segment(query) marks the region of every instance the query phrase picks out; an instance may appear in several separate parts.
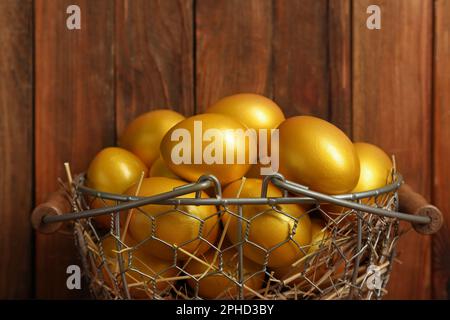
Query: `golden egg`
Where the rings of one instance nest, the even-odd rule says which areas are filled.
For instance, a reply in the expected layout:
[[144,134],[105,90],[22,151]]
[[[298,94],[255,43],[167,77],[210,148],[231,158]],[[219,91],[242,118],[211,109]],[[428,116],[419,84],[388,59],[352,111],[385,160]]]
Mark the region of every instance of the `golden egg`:
[[[342,245],[337,241],[333,242],[331,230],[327,229],[325,221],[316,218],[311,220],[311,230],[313,234],[310,247],[308,253],[311,260],[309,269],[306,275],[311,280],[319,284],[318,287],[325,288],[331,285],[331,278],[337,279],[342,277],[342,274],[344,274],[346,265],[350,266],[354,253],[354,246],[349,247],[347,244]],[[339,250],[334,247],[339,245]]]
[[373,144],[359,142],[354,144],[360,163],[360,174],[358,182],[356,186],[351,192],[358,192],[367,191],[383,187],[391,181],[391,172],[393,165],[391,158],[381,149]]
[[242,93],[224,97],[207,109],[207,113],[219,113],[227,115],[236,119],[245,125],[249,128],[258,129],[276,129],[280,123],[286,119],[282,111],[278,105],[270,99],[258,94],[246,93]]
[[[146,177],[148,170],[144,163],[134,154],[124,149],[116,147],[110,147],[102,150],[94,157],[89,166],[87,172],[87,185],[95,190],[112,193],[122,194],[133,185],[138,182],[143,172]],[[93,218],[101,228],[110,228],[110,215],[104,215]],[[112,201],[95,198],[91,204],[92,209],[116,204]]]
[[313,218],[311,221],[311,228],[312,236],[311,245],[308,251],[308,256],[294,266],[272,269],[273,275],[276,279],[283,280],[289,286],[297,285],[297,289],[303,290],[307,290],[311,289],[311,281],[317,287],[323,290],[332,286],[332,282],[342,278],[342,275],[347,271],[347,275],[351,275],[350,265],[354,259],[354,248],[343,245],[339,245],[339,250],[335,248],[338,242],[332,243],[332,233],[327,229],[325,229],[326,224],[323,220]]
[[[185,268],[186,272],[197,279],[189,279],[188,284],[195,290],[198,280],[198,296],[210,299],[219,298],[226,299],[236,298],[239,292],[236,284],[228,278],[222,274],[211,274],[219,270],[220,260],[220,256],[215,250],[211,250],[199,257],[203,262],[193,259],[189,261]],[[264,276],[263,267],[245,258],[243,259],[243,277],[245,286],[244,289],[244,297],[253,296],[252,291],[258,291],[263,286]],[[223,273],[232,278],[238,281],[238,268],[239,258],[238,253],[235,249],[230,249],[222,252],[222,259]]]
[[244,125],[230,117],[225,115],[211,113],[193,116],[177,124],[165,135],[161,144],[161,154],[164,161],[170,169],[178,176],[189,181],[196,181],[201,175],[208,174],[214,174],[220,181],[223,185],[240,178],[249,170],[251,161],[255,162],[257,150],[253,150],[250,155],[249,144],[244,134],[246,129]]
[[[176,208],[169,205],[150,204],[145,206],[141,207],[132,214],[130,221],[129,229],[133,238],[138,242],[147,241],[141,245],[145,251],[159,258],[167,260],[174,260],[174,246],[181,247],[177,251],[177,256],[180,261],[189,257],[183,251],[190,253],[200,254],[206,251],[210,246],[206,241],[198,239],[200,236],[213,244],[217,237],[219,229],[219,221],[216,207],[207,205],[198,206],[192,205],[181,205]],[[143,179],[138,196],[151,196],[170,191],[177,187],[183,186],[187,183],[180,180],[163,177],[152,177]],[[127,191],[127,194],[132,195],[136,193],[137,186],[134,186]],[[195,198],[195,193],[184,195],[181,198]],[[153,226],[155,231],[154,236],[158,239],[151,239]],[[202,193],[202,198],[207,197],[206,193]]]
[[322,231],[322,230],[326,225],[325,221],[319,218],[313,217],[315,218],[310,218],[311,222],[311,235],[313,239],[318,233]]
[[[360,164],[360,176],[357,184],[351,192],[353,193],[374,190],[382,187],[391,182],[391,172],[393,165],[391,158],[380,148],[372,144],[361,142],[353,143],[358,156]],[[335,205],[327,204],[322,205],[323,209],[329,216],[333,218],[346,212],[350,209]],[[374,204],[374,198],[360,200],[364,204]],[[348,219],[354,219],[355,215],[349,215]]]
[[132,153],[124,149],[116,147],[110,147],[104,149],[97,154],[91,162],[88,168],[87,175],[87,180],[90,186],[96,190],[114,193],[122,193],[138,181],[142,173],[147,174],[148,170],[141,160]]
[[286,120],[279,126],[280,144],[280,165],[279,172],[288,179],[306,186],[313,190],[328,194],[336,194],[345,193],[353,189],[357,184],[360,170],[358,157],[352,142],[339,128],[324,120],[310,116],[296,116]]
[[[311,218],[311,241],[309,247],[307,250],[308,257],[312,255],[324,246],[329,244],[331,237],[330,233],[325,229],[326,225],[323,219]],[[305,260],[304,260],[292,266],[290,265],[273,269],[274,273],[274,277],[280,280],[286,280],[297,275],[298,274],[303,272],[305,267]],[[326,268],[320,267],[320,272],[307,272],[310,274],[314,273],[314,278],[317,279],[326,271]],[[296,284],[300,283],[303,279],[302,277],[298,277],[293,280],[291,284]],[[311,270],[315,269],[313,265]],[[311,257],[307,258],[311,260]]]
[[[311,283],[312,281],[316,287],[323,289],[330,287],[332,285],[331,280],[336,281],[337,279],[341,279],[345,271],[346,261],[350,261],[353,255],[352,251],[345,252],[345,260],[341,255],[334,251],[331,258],[327,262],[327,258],[322,256],[328,252],[319,255],[322,261],[318,261],[317,257],[305,267],[305,263],[301,263],[292,268],[292,266],[275,269],[272,270],[274,279],[283,280],[287,286],[292,286],[296,285],[297,289],[304,290],[304,289],[309,290],[312,288]],[[347,271],[347,276],[351,275],[351,271]]]
[[149,173],[149,177],[164,177],[176,179],[180,178],[174,174],[168,167],[162,159],[160,156],[158,159],[154,161],[151,168],[150,169]]
[[160,109],[158,110],[150,111],[136,118],[128,125],[118,141],[119,146],[129,150],[135,154],[144,162],[146,166],[150,168],[153,162],[160,156],[159,151],[159,147],[162,139],[169,129],[186,118],[184,116],[172,110],[166,109]]
[[[302,248],[310,243],[311,238],[310,227],[310,220],[308,215],[301,206],[294,204],[280,204],[275,207],[275,209],[268,205],[243,205],[242,210],[243,218],[251,219],[249,224],[242,219],[242,239],[244,239],[247,227],[249,229],[248,240],[263,248],[263,250],[247,242],[244,246],[244,255],[251,260],[259,264],[263,264],[266,256],[266,251],[269,251],[268,266],[273,267],[279,267],[288,265],[303,256],[307,248]],[[261,194],[262,179],[247,179],[239,195],[240,198],[259,198]],[[239,218],[225,212],[222,216],[222,222],[225,227],[228,222],[227,237],[234,244],[239,243],[238,234],[238,228]],[[235,181],[225,188],[223,195],[224,198],[232,198],[237,196],[241,186],[241,181]],[[268,197],[282,197],[282,192],[270,183],[267,192]],[[237,206],[232,205],[227,208],[237,215],[238,211]],[[297,227],[293,235],[294,219],[298,219]],[[292,239],[288,238],[292,235]]]
[[252,165],[245,175],[246,178],[262,179],[267,175],[273,173],[264,173],[263,169],[272,167],[270,163],[266,164],[257,163]]
[[245,177],[248,178],[260,179],[264,177],[264,176],[261,175],[261,164],[257,163],[259,164],[254,164],[250,167],[249,171],[245,174]]
[[317,251],[324,246],[329,244],[330,238],[331,240],[331,236],[329,233],[326,229],[326,223],[321,219],[314,218],[316,219],[311,219],[311,235],[312,235],[310,247],[308,251],[308,254],[312,254]]
[[265,143],[261,140],[259,138],[263,133],[258,131],[261,129],[267,129],[266,142],[267,148],[264,154],[271,155],[271,129],[275,129],[286,119],[280,107],[272,100],[264,96],[251,93],[241,93],[222,98],[210,107],[207,109],[207,113],[218,113],[227,115],[236,119],[250,129],[255,129],[258,135],[258,149],[259,151],[261,147],[259,144]]
[[[175,266],[168,262],[154,257],[138,249],[131,250],[127,248],[132,248],[136,245],[136,241],[127,235],[124,244],[127,246],[122,246],[121,253],[123,261],[123,266],[126,271],[126,277],[127,283],[131,297],[137,299],[148,299],[153,297],[153,284],[155,284],[156,294],[167,289],[173,281],[165,281],[161,279],[174,277],[178,272]],[[122,280],[119,264],[119,254],[117,248],[117,241],[113,236],[109,236],[102,241],[102,246],[105,257],[105,261],[107,265],[102,267],[103,278],[105,282],[110,288],[114,288],[114,278],[121,286]]]

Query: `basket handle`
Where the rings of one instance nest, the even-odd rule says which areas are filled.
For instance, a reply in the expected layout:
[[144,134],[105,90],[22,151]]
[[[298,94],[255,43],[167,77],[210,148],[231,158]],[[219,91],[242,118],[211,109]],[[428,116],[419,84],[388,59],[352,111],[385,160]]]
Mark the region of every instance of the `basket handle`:
[[38,206],[32,211],[31,218],[31,222],[34,229],[41,233],[48,234],[54,233],[59,230],[62,226],[64,222],[48,223],[44,223],[42,219],[45,216],[59,216],[72,211],[72,207],[66,191],[61,187],[56,191],[50,194],[46,201]]
[[[414,228],[419,234],[429,235],[438,232],[443,223],[443,216],[441,211],[436,207],[432,205],[421,195],[416,192],[407,184],[403,184],[398,191],[400,211],[419,216],[426,216],[430,218],[431,222],[427,224],[412,223]],[[47,234],[53,233],[60,229],[63,222],[43,223],[43,216],[59,216],[72,211],[72,207],[66,191],[62,187],[50,195],[46,201],[35,208],[32,213],[31,218],[32,226],[39,232]]]
[[442,226],[443,222],[443,214],[436,206],[429,204],[427,200],[420,194],[414,191],[412,187],[405,183],[400,187],[398,191],[399,201],[400,210],[414,215],[423,216],[428,216],[431,220],[431,222],[427,224],[420,224],[414,223],[412,224],[414,228],[418,233],[426,235],[430,235],[435,233],[439,231]]

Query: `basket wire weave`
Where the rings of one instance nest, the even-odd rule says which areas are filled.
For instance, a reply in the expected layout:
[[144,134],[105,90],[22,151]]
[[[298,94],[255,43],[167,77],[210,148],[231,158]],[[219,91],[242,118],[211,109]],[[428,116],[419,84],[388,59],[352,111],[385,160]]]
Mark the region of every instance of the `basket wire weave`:
[[[368,206],[394,212],[398,211],[398,197],[396,191],[402,182],[401,177],[394,172],[391,187],[367,193],[360,196],[350,195],[343,198],[361,205],[359,209],[342,207],[340,214],[330,214],[326,204],[313,197],[292,195],[292,188],[285,188],[283,198],[267,198],[264,187],[259,198],[255,200],[244,199],[234,200],[221,198],[220,184],[214,176],[201,177],[198,182],[181,188],[169,198],[150,200],[144,198],[114,195],[98,192],[84,186],[84,176],[77,177],[72,195],[72,204],[74,211],[81,215],[89,209],[93,199],[100,199],[105,205],[97,214],[110,214],[111,230],[100,230],[92,217],[77,219],[74,223],[75,240],[81,256],[85,275],[88,281],[92,295],[98,299],[202,299],[201,287],[208,278],[227,283],[227,287],[213,298],[222,299],[380,299],[385,294],[399,234],[399,218],[371,214]],[[199,235],[187,242],[174,245],[154,236],[157,225],[156,217],[149,214],[142,208],[143,202],[167,204],[167,210],[159,215],[175,214],[184,215],[199,221]],[[229,215],[238,220],[239,242],[231,243],[222,235],[216,243],[210,243],[202,232],[205,221],[182,209],[183,203],[199,205],[217,204],[214,216]],[[292,220],[290,233],[284,241],[271,248],[265,248],[249,239],[249,234],[253,220],[267,214],[280,214]],[[326,217],[325,236],[314,243],[302,246],[293,239],[302,216],[295,218],[279,209],[279,203],[299,203],[310,207],[305,214]],[[147,240],[130,245],[121,233],[120,215],[127,214],[143,214],[152,220],[152,234]],[[135,254],[148,240],[162,243],[173,251],[173,260],[165,268],[154,270],[147,266]],[[267,266],[271,252],[288,242],[295,244],[303,254],[281,273]],[[258,270],[247,271],[244,264],[248,262],[244,255],[245,246],[259,247],[264,256],[263,262],[258,265]],[[193,242],[211,247],[208,252],[213,256],[213,263],[203,255],[191,254],[182,248]],[[242,215],[242,208],[256,202],[266,203],[267,208],[248,219]],[[278,176],[265,177],[264,184],[280,180],[302,193],[307,193],[307,188],[284,180]],[[196,263],[204,266],[205,271],[194,275],[186,271],[188,263]],[[213,186],[217,198],[200,199],[200,191]],[[105,253],[104,243],[112,240],[115,246],[113,257]],[[181,194],[192,193],[194,188],[197,196],[191,199],[176,198]],[[181,254],[188,254],[188,259],[179,259]],[[262,284],[257,288],[251,284],[255,281]],[[236,211],[230,210],[231,204],[235,204]],[[312,245],[316,249],[309,252]],[[228,228],[223,224],[220,228]]]

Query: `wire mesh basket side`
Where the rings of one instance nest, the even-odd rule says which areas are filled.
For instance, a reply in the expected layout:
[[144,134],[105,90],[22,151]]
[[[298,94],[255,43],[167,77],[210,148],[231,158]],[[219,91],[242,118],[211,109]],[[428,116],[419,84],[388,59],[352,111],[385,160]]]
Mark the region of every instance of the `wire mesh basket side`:
[[[131,212],[114,212],[109,215],[110,230],[101,230],[92,218],[78,220],[75,225],[79,249],[85,261],[85,269],[94,297],[102,299],[200,299],[204,298],[231,299],[380,299],[385,293],[396,244],[399,236],[398,219],[373,215],[367,212],[335,207],[340,211],[332,212],[329,204],[316,202],[305,212],[312,217],[323,217],[325,222],[321,236],[312,243],[305,244],[296,242],[296,232],[302,217],[294,217],[280,209],[277,204],[267,204],[266,209],[256,213],[250,218],[245,216],[246,209],[254,204],[238,204],[231,209],[228,205],[218,207],[208,219],[216,218],[217,226],[222,232],[212,243],[204,229],[205,219],[198,219],[198,235],[186,243],[171,244],[156,234],[157,219],[141,208],[136,208],[132,214],[149,216],[151,233],[148,238],[137,243],[124,236],[120,216]],[[283,216],[290,228],[285,240],[269,248],[253,240],[251,235],[252,225],[258,218],[269,214]],[[156,270],[142,261],[144,249],[150,243],[157,242],[173,253],[171,261],[167,260]],[[399,210],[396,191],[357,200],[363,204],[392,211]],[[276,251],[287,245],[298,249],[297,258],[288,265],[277,268],[270,266],[269,261]],[[226,235],[226,226],[221,219],[225,214],[239,220],[238,241],[231,242]],[[195,219],[183,206],[168,205],[168,210],[160,216],[175,215]],[[88,210],[93,199],[77,192],[78,210]],[[249,248],[260,251],[261,261],[249,259]],[[204,245],[208,248],[199,254],[193,245],[186,249],[190,244]],[[215,288],[223,288],[220,293]]]

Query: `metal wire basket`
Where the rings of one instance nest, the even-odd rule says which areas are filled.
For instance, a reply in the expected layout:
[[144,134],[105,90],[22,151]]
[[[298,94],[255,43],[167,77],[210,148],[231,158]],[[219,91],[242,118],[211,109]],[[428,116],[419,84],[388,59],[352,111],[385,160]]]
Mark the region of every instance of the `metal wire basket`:
[[[54,232],[65,221],[73,221],[75,239],[81,255],[85,274],[94,297],[100,299],[363,299],[380,299],[385,293],[395,254],[396,245],[400,235],[399,220],[410,221],[420,233],[435,233],[442,223],[442,216],[437,208],[427,204],[423,198],[404,187],[398,192],[403,182],[401,175],[393,173],[392,183],[382,188],[365,192],[334,196],[325,195],[285,179],[280,175],[266,176],[263,181],[260,198],[223,198],[220,182],[213,176],[202,176],[197,182],[187,184],[168,192],[149,197],[134,197],[101,192],[86,187],[84,175],[80,175],[53,199],[35,209],[32,218],[35,228],[45,233]],[[170,243],[157,235],[157,216],[146,211],[144,207],[149,204],[160,205],[167,208],[160,216],[172,214],[198,221],[198,236],[183,243]],[[252,238],[252,226],[263,215],[281,215],[290,227],[285,239],[268,247]],[[128,241],[121,217],[142,213],[151,220],[151,232],[148,238],[141,242]],[[297,229],[305,215],[325,217],[320,237],[306,244],[296,242]],[[149,243],[160,243],[159,250],[164,247],[171,252],[171,257],[162,263],[147,262],[139,252]],[[272,256],[283,246],[297,249],[297,258],[286,266],[273,268],[269,262]],[[203,220],[186,211],[186,206],[215,206],[214,214]],[[226,214],[237,221],[237,237],[233,243],[225,237],[228,225],[219,221]],[[214,242],[205,232],[205,219],[214,219],[220,231]],[[299,204],[308,209],[303,215],[295,216],[282,211],[283,204]],[[93,219],[99,216],[109,217],[111,226],[109,230],[101,230]],[[270,183],[283,192],[283,197],[267,198],[267,188]],[[245,215],[246,207],[257,205],[264,209],[250,217]],[[259,250],[260,261],[247,259],[246,250]],[[414,214],[399,213],[399,193],[401,199]],[[91,209],[90,205],[96,200],[105,203],[104,207]],[[339,215],[330,214],[330,205],[340,209]],[[210,198],[201,198],[202,191],[209,191]]]

